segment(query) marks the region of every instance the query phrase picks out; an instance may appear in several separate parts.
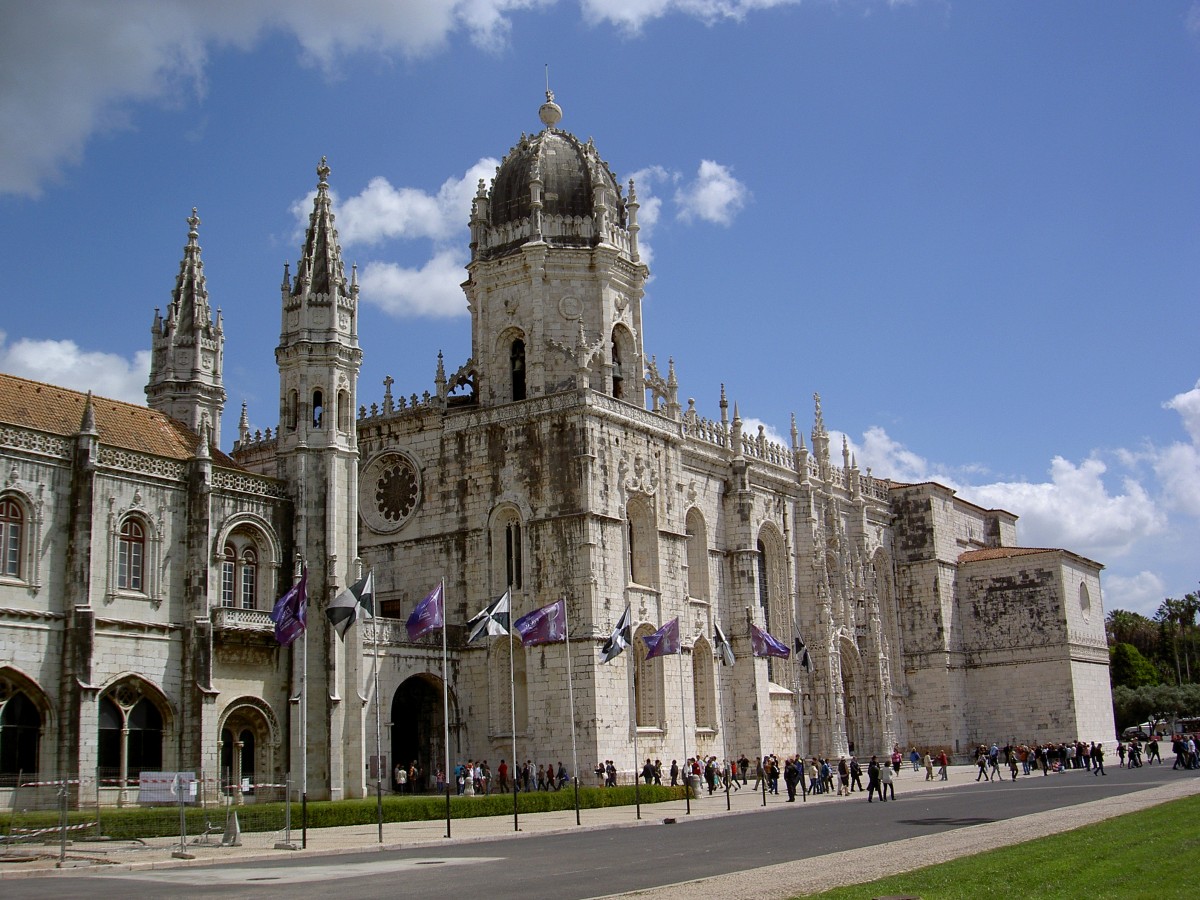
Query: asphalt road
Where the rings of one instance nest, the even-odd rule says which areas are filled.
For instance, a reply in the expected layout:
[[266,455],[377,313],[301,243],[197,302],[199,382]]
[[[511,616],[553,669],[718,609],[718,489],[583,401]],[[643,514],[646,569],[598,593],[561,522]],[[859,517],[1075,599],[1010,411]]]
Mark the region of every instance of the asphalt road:
[[1193,776],[1156,767],[1131,771],[1115,768],[1103,779],[1086,772],[1020,778],[1015,782],[969,784],[950,790],[905,795],[899,790],[896,802],[868,803],[860,793],[842,802],[775,806],[759,812],[667,824],[651,819],[652,824],[402,850],[237,863],[135,872],[56,873],[52,876],[0,882],[6,898],[51,898],[274,897],[329,899],[334,894],[359,900],[403,894],[432,898],[487,897],[492,900],[538,897],[578,900],[724,874],[860,848],[867,852],[877,845],[1060,808],[1130,792]]

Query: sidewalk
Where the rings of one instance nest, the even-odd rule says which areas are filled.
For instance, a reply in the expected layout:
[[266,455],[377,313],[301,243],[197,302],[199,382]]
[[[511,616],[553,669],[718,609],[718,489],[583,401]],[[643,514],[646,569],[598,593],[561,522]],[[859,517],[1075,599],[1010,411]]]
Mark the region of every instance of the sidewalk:
[[[190,837],[185,849],[192,859],[178,859],[172,855],[181,848],[179,838],[155,838],[140,842],[69,842],[63,867],[58,867],[60,847],[56,839],[44,844],[0,848],[0,880],[25,876],[51,876],[85,868],[141,870],[298,857],[312,857],[418,847],[444,847],[465,842],[510,838],[515,839],[564,832],[659,824],[670,817],[677,821],[718,816],[769,813],[806,804],[861,802],[861,792],[847,798],[831,794],[798,796],[795,805],[789,804],[782,786],[779,795],[767,795],[765,808],[762,794],[747,787],[730,793],[728,806],[723,792],[703,796],[688,803],[682,800],[642,806],[640,821],[634,806],[580,810],[578,825],[575,810],[520,815],[520,832],[514,830],[513,815],[451,820],[451,839],[446,839],[446,820],[385,823],[382,844],[377,823],[324,829],[308,829],[307,849],[274,850],[277,833],[243,834],[243,846],[221,846],[221,835],[211,835],[206,842]],[[974,785],[977,769],[969,765],[950,767],[949,781],[925,781],[925,771],[915,773],[908,766],[894,782],[898,797]],[[737,884],[731,883],[732,896],[748,896],[744,877]],[[299,848],[302,834],[298,828],[292,830],[292,843]],[[1180,782],[1192,791],[1196,790],[1192,778]],[[777,891],[779,882],[777,874],[771,888]],[[954,840],[954,848],[965,846],[961,840]]]

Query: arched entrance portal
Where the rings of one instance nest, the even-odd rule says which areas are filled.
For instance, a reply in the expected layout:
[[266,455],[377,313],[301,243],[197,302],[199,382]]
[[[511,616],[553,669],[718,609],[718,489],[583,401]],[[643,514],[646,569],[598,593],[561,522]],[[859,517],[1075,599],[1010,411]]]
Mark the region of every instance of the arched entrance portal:
[[865,700],[862,690],[860,662],[857,651],[848,641],[842,641],[841,645],[840,664],[842,679],[845,730],[848,750],[859,755],[870,752],[873,748],[863,726],[863,720]]
[[397,764],[409,767],[415,763],[419,771],[417,782],[408,788],[417,792],[429,791],[434,785],[434,773],[445,767],[445,726],[444,722],[442,680],[433,675],[425,673],[407,678],[394,693],[391,708],[391,746],[393,771]]

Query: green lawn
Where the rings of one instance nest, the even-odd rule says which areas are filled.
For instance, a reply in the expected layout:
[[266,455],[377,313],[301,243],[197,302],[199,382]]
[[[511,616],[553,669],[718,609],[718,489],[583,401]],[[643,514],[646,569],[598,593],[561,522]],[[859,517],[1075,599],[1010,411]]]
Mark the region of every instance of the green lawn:
[[1200,889],[1200,796],[1190,797],[1074,830],[868,883],[812,895],[827,900],[856,900],[893,895],[912,895],[927,900],[957,900],[961,898],[1069,898],[1085,900],[1104,898],[1153,898],[1195,897]]

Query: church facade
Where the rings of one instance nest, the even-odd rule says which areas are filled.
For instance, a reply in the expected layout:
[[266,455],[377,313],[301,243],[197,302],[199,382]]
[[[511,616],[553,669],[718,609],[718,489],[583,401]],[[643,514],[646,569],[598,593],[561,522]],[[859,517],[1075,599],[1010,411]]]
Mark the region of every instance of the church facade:
[[[194,211],[171,305],[154,319],[147,409],[0,375],[0,526],[0,778],[52,771],[92,778],[118,803],[139,771],[206,771],[226,785],[290,783],[312,797],[360,797],[373,785],[377,727],[383,768],[416,760],[426,778],[450,761],[512,759],[514,725],[518,759],[571,763],[573,721],[581,771],[609,759],[630,770],[645,756],[886,753],[896,744],[965,753],[979,741],[1111,740],[1114,736],[1099,564],[1067,550],[1018,547],[1014,515],[973,505],[942,484],[894,484],[861,470],[845,445],[832,448],[819,398],[806,436],[793,421],[788,446],[748,432],[723,393],[711,419],[681,400],[675,366],[648,354],[640,307],[649,270],[639,256],[636,187],[621,185],[592,145],[557,127],[562,112],[548,95],[539,133],[522,136],[472,202],[467,292],[473,355],[456,368],[441,361],[431,388],[359,404],[358,283],[343,267],[324,161],[299,263],[282,284],[278,428],[251,435],[244,408],[231,454],[221,448],[223,321],[209,306]],[[502,637],[466,644],[466,619],[507,590],[515,617],[564,597],[570,642],[524,649]],[[377,615],[338,637],[322,614],[329,601],[369,569],[373,574]],[[304,569],[310,604],[306,637],[280,648],[267,613]],[[445,584],[448,681],[444,681],[441,633],[410,641],[403,620],[436,584]],[[810,661],[752,656],[751,624],[791,645],[802,637]],[[679,617],[682,653],[648,660],[640,637]],[[606,665],[596,652],[629,606],[634,646]],[[713,641],[718,627],[729,638],[735,661],[722,666]]]

